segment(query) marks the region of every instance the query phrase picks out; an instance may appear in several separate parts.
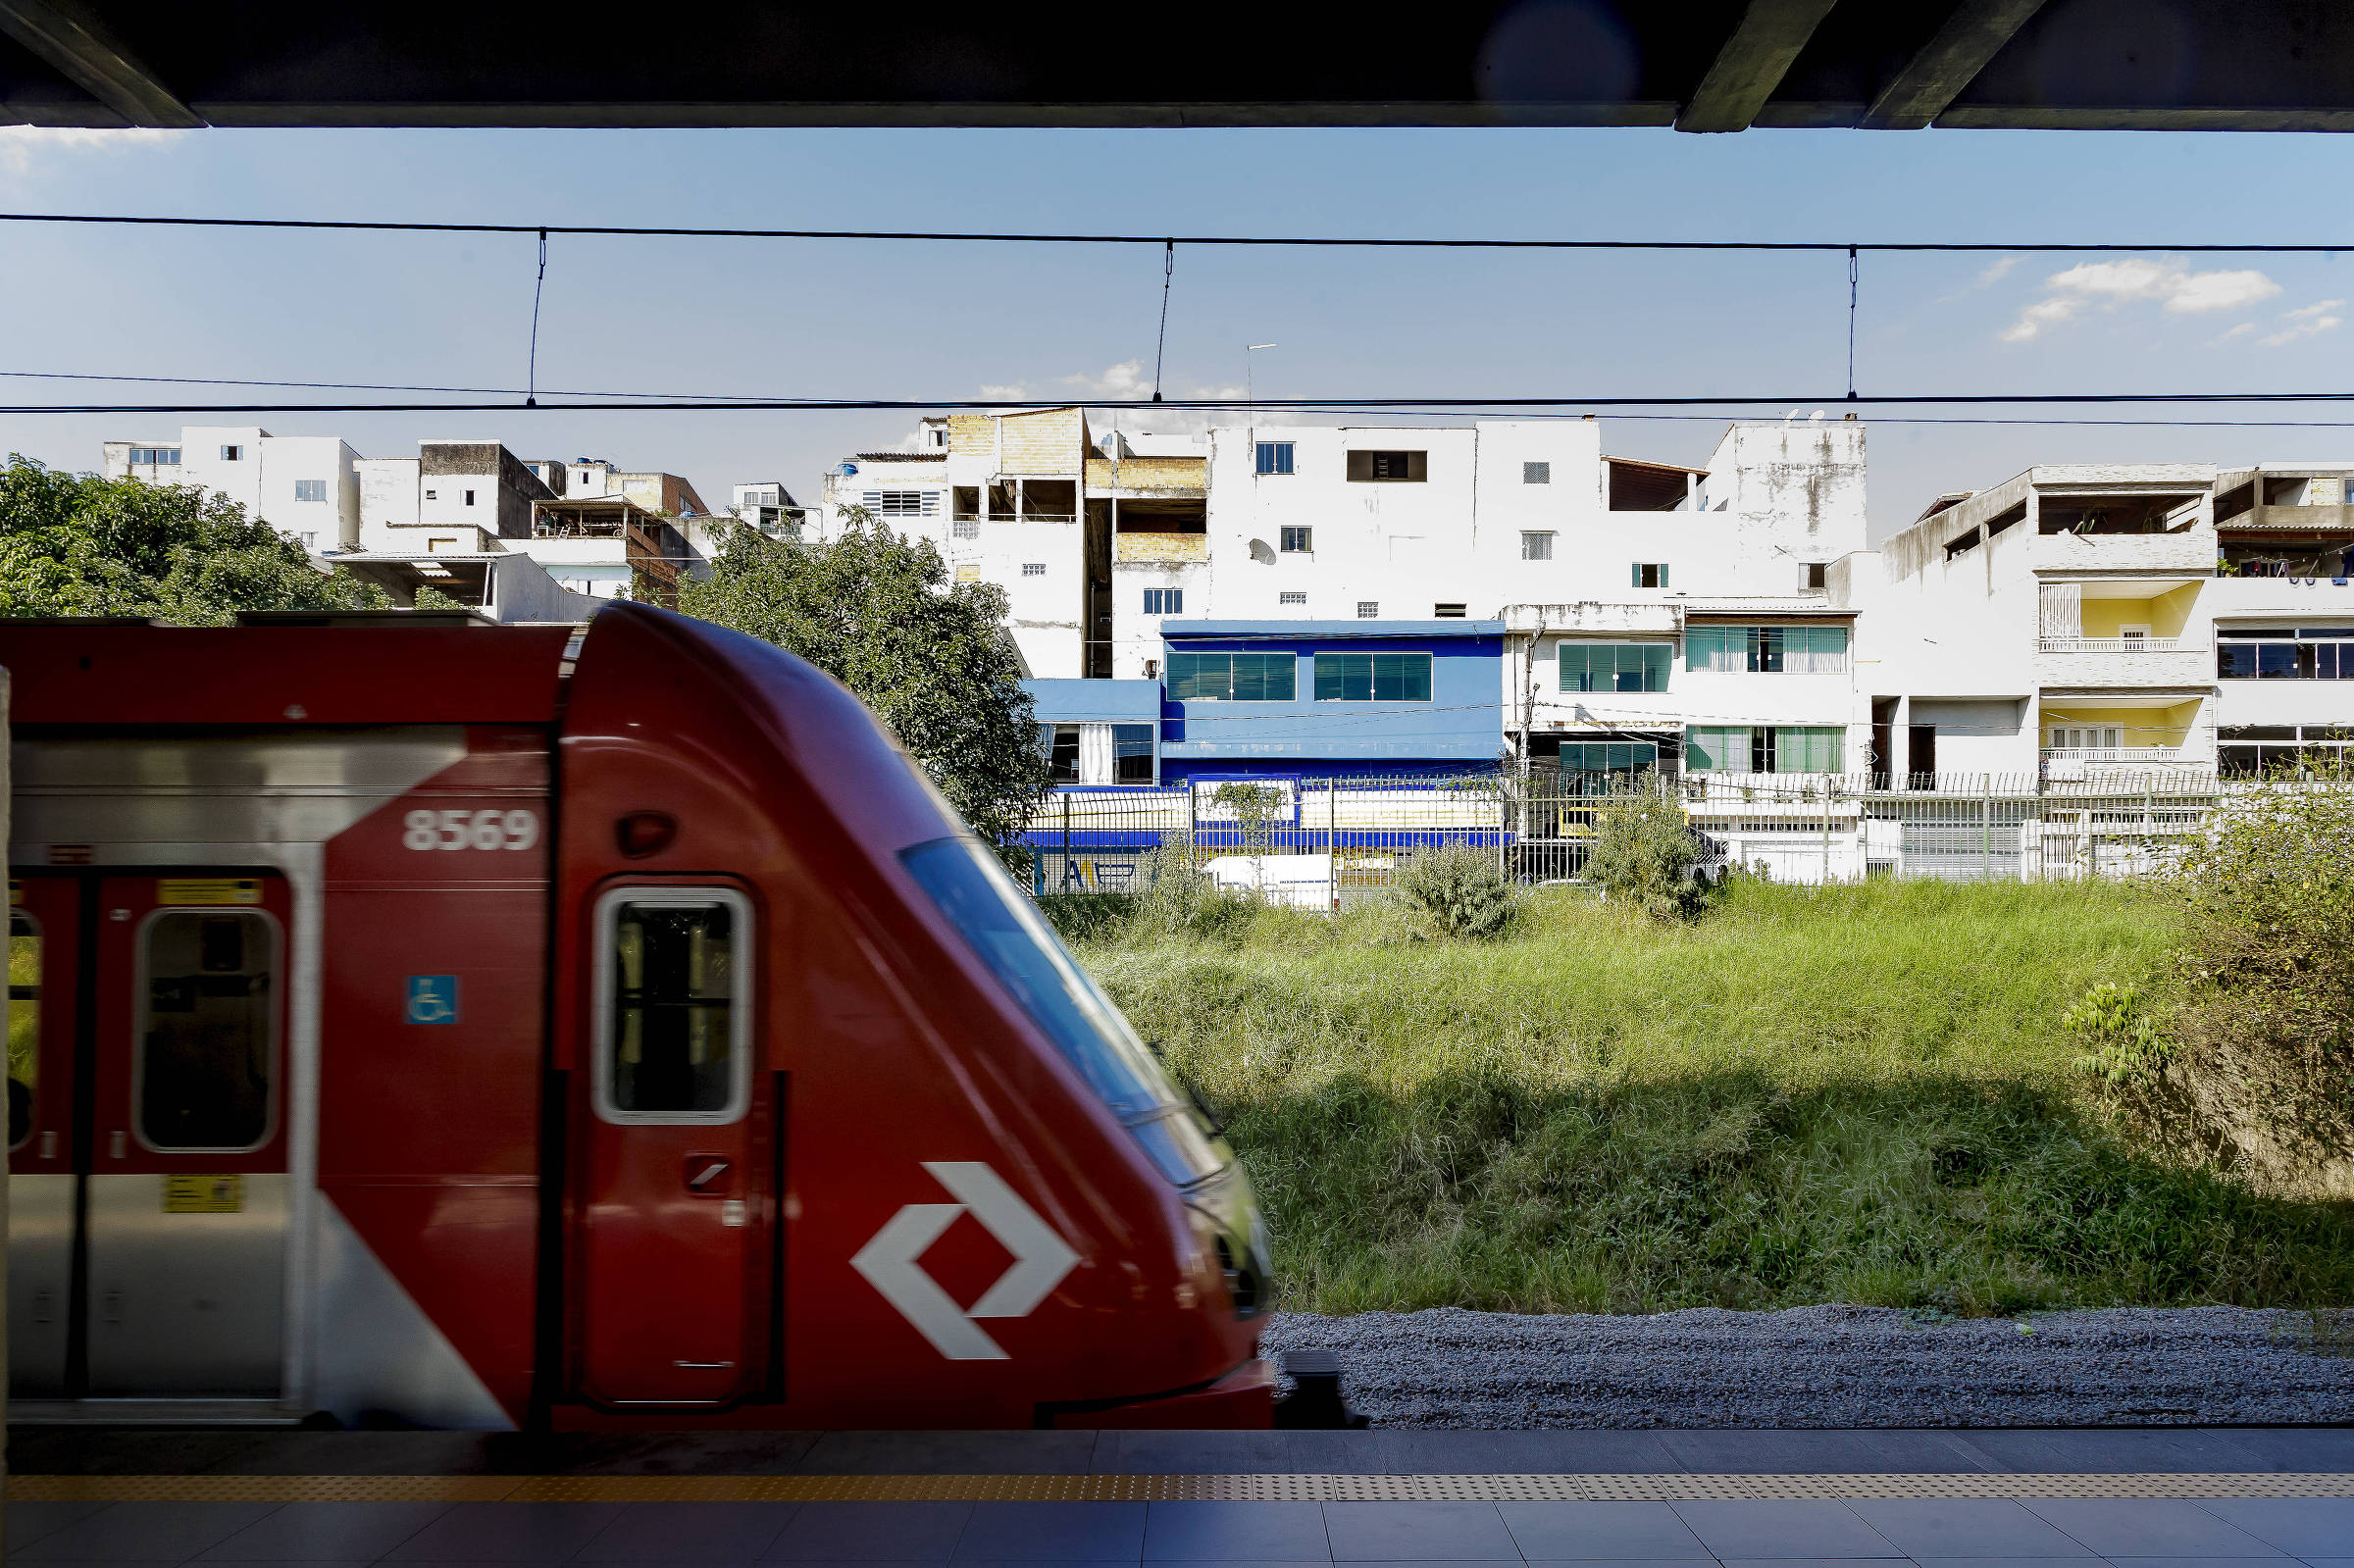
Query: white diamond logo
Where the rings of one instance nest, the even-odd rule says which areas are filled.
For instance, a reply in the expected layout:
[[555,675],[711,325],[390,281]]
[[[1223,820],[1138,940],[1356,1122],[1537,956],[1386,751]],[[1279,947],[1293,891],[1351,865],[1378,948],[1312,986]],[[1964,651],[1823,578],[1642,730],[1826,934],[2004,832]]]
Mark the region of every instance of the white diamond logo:
[[[1021,1318],[1035,1310],[1078,1262],[1078,1254],[984,1162],[924,1162],[924,1168],[958,1201],[950,1203],[909,1203],[898,1210],[851,1259],[852,1265],[945,1358],[955,1360],[1004,1360],[1007,1354],[974,1320]],[[1012,1255],[1012,1263],[968,1311],[957,1304],[916,1262],[961,1214],[969,1213]]]

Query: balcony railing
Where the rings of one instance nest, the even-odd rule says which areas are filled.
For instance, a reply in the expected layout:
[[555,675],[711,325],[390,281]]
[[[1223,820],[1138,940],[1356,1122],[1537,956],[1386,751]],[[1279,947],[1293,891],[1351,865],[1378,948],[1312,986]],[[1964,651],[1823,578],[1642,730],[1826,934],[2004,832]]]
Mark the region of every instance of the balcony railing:
[[2183,746],[2154,746],[2073,747],[2044,747],[2039,754],[2045,762],[2073,762],[2152,765],[2172,764],[2190,760]]
[[2189,638],[2153,636],[2131,637],[2067,636],[2043,635],[2038,640],[2039,651],[2049,653],[2162,653],[2187,650],[2198,646]]

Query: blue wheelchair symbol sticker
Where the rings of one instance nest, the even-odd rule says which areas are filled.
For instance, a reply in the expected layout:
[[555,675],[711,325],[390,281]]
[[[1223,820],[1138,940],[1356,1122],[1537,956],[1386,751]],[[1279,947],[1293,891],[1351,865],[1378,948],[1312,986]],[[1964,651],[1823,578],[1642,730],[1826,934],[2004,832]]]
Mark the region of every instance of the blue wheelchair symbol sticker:
[[406,1022],[413,1025],[451,1025],[458,1021],[459,1011],[457,976],[408,976],[406,997]]

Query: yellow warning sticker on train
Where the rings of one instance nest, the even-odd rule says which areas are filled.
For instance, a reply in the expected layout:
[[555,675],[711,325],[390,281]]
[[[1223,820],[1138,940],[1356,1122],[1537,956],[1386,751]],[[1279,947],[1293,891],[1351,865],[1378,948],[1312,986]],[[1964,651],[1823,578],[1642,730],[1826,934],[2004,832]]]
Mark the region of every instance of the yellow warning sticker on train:
[[256,905],[262,901],[261,884],[255,879],[194,878],[159,879],[157,900],[160,905]]
[[167,1213],[241,1213],[245,1207],[241,1174],[205,1175],[174,1174],[163,1177],[163,1211]]

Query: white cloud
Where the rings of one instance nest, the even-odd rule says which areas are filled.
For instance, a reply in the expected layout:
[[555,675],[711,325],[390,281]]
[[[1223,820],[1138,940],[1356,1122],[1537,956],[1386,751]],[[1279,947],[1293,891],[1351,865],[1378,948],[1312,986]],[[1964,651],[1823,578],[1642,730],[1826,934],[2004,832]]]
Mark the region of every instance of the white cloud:
[[149,128],[99,128],[63,126],[0,126],[0,172],[19,176],[31,172],[37,159],[47,150],[128,152],[172,141],[188,133],[180,130]]
[[2021,257],[2006,256],[1998,259],[1980,272],[1973,285],[1980,288],[1989,287],[2006,276],[2020,264]]
[[1025,388],[1021,383],[1000,384],[997,383],[984,383],[978,389],[978,394],[982,399],[996,401],[1013,401],[1024,398]]
[[1109,366],[1099,376],[1079,374],[1061,378],[1062,383],[1080,388],[1083,396],[1104,399],[1126,399],[1150,397],[1154,388],[1144,374],[1140,357]]
[[2284,312],[2280,319],[2285,325],[2275,332],[2258,340],[2265,346],[2280,346],[2302,337],[2317,335],[2342,326],[2343,318],[2339,313],[2346,303],[2343,299],[2331,299]]
[[2218,270],[2193,273],[2178,263],[2140,259],[2081,263],[2050,276],[2045,281],[2046,297],[2028,304],[2015,323],[2000,334],[2005,341],[2025,341],[2037,337],[2046,329],[2094,308],[2113,309],[2130,302],[2155,302],[2168,314],[2196,314],[2244,308],[2278,294],[2281,286],[2263,272],[2252,270]]

